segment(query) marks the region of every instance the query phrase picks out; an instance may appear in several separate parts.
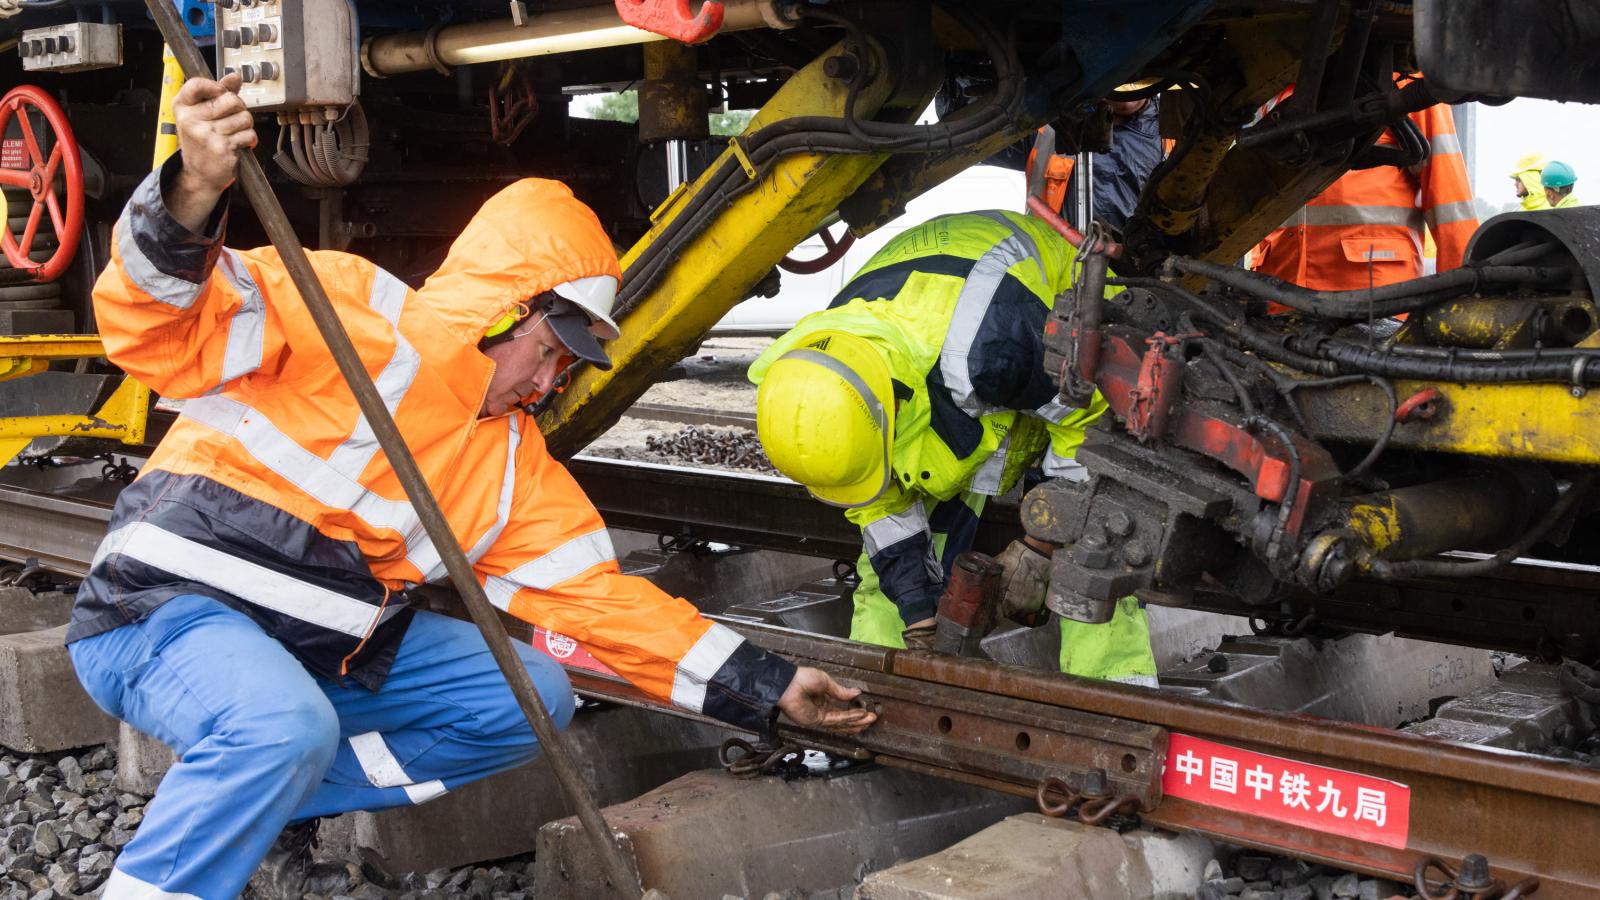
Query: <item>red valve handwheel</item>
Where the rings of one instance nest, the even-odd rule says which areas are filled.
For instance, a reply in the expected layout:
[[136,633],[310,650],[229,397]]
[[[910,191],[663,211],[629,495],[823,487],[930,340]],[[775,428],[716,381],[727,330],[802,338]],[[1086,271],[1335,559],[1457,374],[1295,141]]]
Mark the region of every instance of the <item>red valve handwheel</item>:
[[823,241],[825,248],[824,252],[816,258],[805,260],[785,256],[778,264],[783,270],[795,274],[805,275],[822,272],[839,261],[853,244],[856,238],[846,228],[839,238],[835,238],[827,229],[819,230],[818,235]]
[[[0,98],[0,149],[0,184],[28,190],[33,202],[20,239],[12,233],[9,222],[0,234],[0,247],[13,267],[40,282],[54,281],[64,273],[74,257],[82,228],[84,195],[81,159],[78,146],[63,109],[49,94],[37,87],[25,85],[14,88]],[[29,259],[41,219],[47,210],[59,245],[49,259],[38,263]],[[29,115],[29,106],[41,113],[53,138],[48,158],[44,155]],[[19,126],[25,158],[18,162],[14,144],[7,149],[4,137],[15,114]],[[55,187],[57,173],[63,176],[64,207]]]

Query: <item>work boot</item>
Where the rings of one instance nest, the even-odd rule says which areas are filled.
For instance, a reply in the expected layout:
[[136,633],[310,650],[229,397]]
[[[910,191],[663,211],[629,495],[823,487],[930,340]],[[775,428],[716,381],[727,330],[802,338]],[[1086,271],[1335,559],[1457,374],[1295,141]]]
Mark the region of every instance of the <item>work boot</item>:
[[306,881],[313,867],[312,851],[315,845],[320,818],[314,818],[301,822],[288,824],[276,839],[257,871],[250,881],[244,896],[256,900],[301,900],[305,892]]

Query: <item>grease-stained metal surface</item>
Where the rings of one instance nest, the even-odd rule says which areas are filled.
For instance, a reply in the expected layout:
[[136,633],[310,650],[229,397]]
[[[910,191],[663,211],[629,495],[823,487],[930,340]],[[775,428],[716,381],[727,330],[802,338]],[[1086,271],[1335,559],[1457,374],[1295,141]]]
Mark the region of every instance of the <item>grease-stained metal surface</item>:
[[[1397,425],[1389,442],[1392,447],[1510,459],[1591,465],[1600,464],[1600,405],[1588,399],[1586,390],[1576,394],[1570,386],[1558,384],[1465,384],[1400,380],[1393,385],[1402,400],[1432,388],[1441,398],[1431,418],[1417,418]],[[1384,429],[1391,414],[1382,391],[1370,384],[1354,383],[1301,394],[1298,399],[1313,436],[1321,440],[1369,442]]]

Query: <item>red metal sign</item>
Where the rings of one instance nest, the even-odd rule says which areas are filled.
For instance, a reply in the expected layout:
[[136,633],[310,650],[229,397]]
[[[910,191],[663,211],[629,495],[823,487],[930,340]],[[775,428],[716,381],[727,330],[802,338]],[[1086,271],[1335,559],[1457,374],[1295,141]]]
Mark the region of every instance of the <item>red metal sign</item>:
[[576,640],[556,632],[535,626],[531,646],[565,666],[582,669],[613,678],[621,678],[615,672],[596,658]]
[[1400,849],[1406,847],[1409,824],[1410,789],[1405,785],[1348,771],[1333,769],[1231,747],[1172,732],[1163,783],[1164,795]]

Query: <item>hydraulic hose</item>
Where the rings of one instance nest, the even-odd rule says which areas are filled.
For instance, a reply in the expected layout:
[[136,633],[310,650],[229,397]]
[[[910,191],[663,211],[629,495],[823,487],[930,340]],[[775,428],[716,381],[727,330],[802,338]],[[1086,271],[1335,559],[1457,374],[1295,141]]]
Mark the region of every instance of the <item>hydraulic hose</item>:
[[1424,308],[1484,284],[1557,285],[1570,278],[1572,271],[1564,267],[1540,267],[1501,265],[1466,266],[1438,274],[1373,288],[1344,291],[1317,291],[1298,286],[1273,276],[1250,272],[1242,268],[1182,257],[1171,257],[1166,264],[1171,271],[1203,276],[1258,299],[1277,303],[1324,318],[1352,320],[1391,316]]
[[[1020,67],[1011,48],[1003,43],[985,24],[952,7],[951,13],[968,24],[994,58],[998,80],[995,91],[978,111],[949,123],[923,126],[856,121],[849,96],[843,117],[811,116],[793,117],[777,122],[739,140],[758,176],[750,179],[739,163],[731,158],[722,159],[707,178],[704,189],[697,191],[657,238],[624,273],[616,314],[626,314],[679,257],[682,248],[701,234],[733,200],[759,185],[772,164],[781,157],[796,153],[861,154],[941,152],[977,141],[1008,125],[1008,111],[1021,92]],[[860,73],[852,81],[852,96],[865,84]],[[822,10],[820,18],[831,20],[832,13]],[[807,7],[808,16],[820,11]]]
[[1357,344],[1314,335],[1292,335],[1285,344],[1291,350],[1308,356],[1331,361],[1343,372],[1378,375],[1391,378],[1469,383],[1519,383],[1542,382],[1569,383],[1579,387],[1600,382],[1600,350],[1559,352],[1549,351],[1541,357],[1492,360],[1395,354],[1392,349],[1373,349]]

